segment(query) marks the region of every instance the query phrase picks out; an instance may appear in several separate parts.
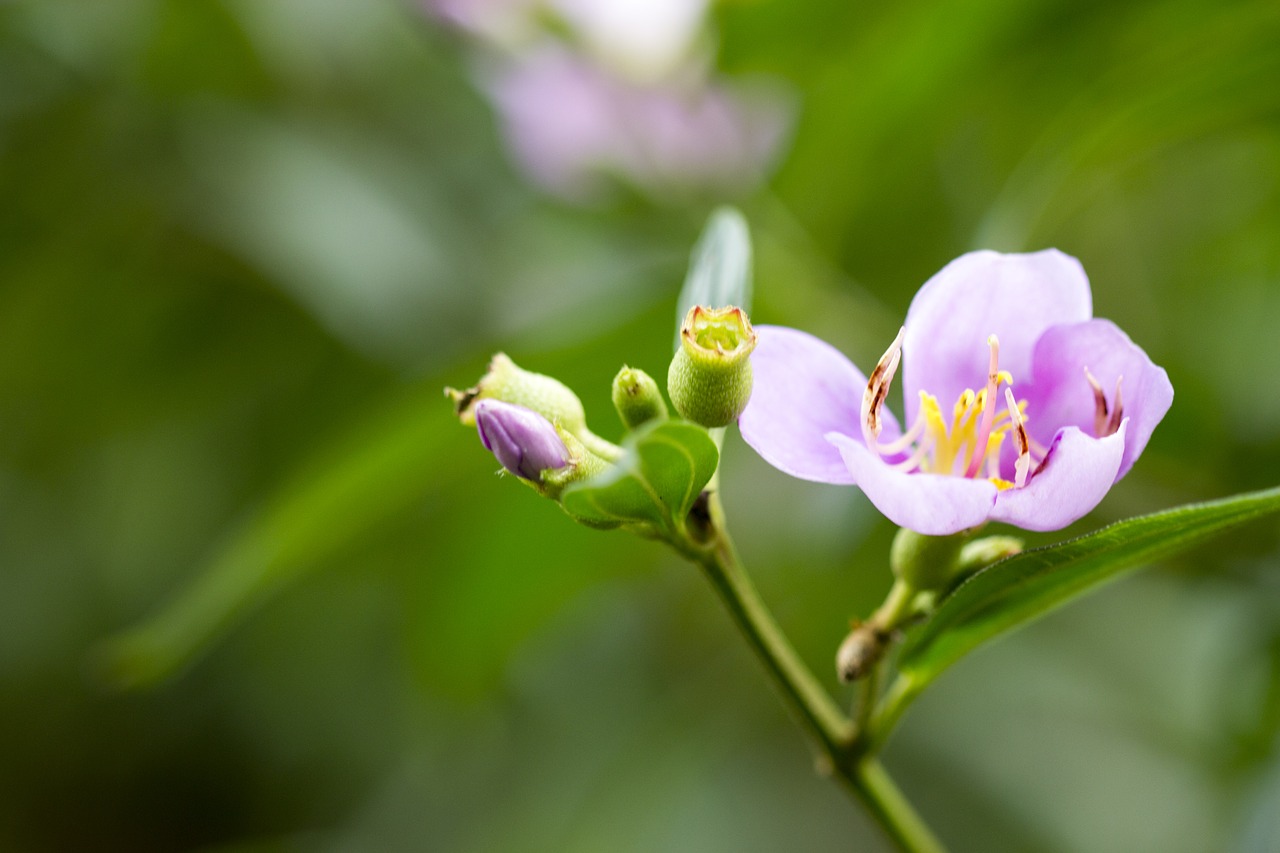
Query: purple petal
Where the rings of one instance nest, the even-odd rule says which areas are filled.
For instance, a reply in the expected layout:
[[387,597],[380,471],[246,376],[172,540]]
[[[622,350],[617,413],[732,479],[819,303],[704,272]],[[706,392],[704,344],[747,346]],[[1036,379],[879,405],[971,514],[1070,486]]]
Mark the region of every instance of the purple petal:
[[[849,484],[855,482],[837,449],[823,438],[828,432],[859,433],[859,409],[867,379],[844,355],[828,344],[804,332],[784,327],[757,326],[758,343],[751,357],[754,387],[747,407],[738,420],[743,437],[769,464],[795,477],[819,482]],[[898,435],[898,425],[887,409],[884,414],[884,439]]]
[[1115,434],[1102,439],[1095,438],[1072,426],[1060,430],[1050,447],[1044,464],[1022,488],[1009,489],[999,493],[991,518],[1026,529],[1040,531],[1056,530],[1073,522],[1092,510],[1104,497],[1117,477],[1126,442],[1127,419]]
[[1030,381],[1034,346],[1046,329],[1055,324],[1080,322],[1091,318],[1092,302],[1087,278],[1078,260],[1051,248],[1034,254],[1002,254],[991,251],[973,252],[959,257],[930,279],[914,297],[905,324],[902,376],[907,423],[914,420],[918,406],[918,391],[923,390],[935,396],[945,412],[966,388],[977,390],[985,386],[989,361],[988,336],[996,334],[1000,343],[1000,368],[1011,373],[1015,383]]
[[989,481],[920,473],[910,474],[896,471],[868,449],[860,439],[833,432],[826,435],[827,440],[838,449],[853,479],[880,512],[896,524],[926,535],[947,535],[977,526],[986,520],[996,499],[997,488]]
[[474,410],[477,429],[483,445],[495,455],[506,470],[523,478],[538,481],[543,470],[560,468],[568,464],[568,450],[551,422],[541,415],[525,407],[491,399],[483,399],[477,403]]
[[[1155,364],[1124,332],[1108,320],[1097,319],[1083,323],[1054,327],[1045,332],[1035,348],[1033,381],[1025,395],[1028,401],[1029,429],[1038,440],[1045,441],[1047,432],[1069,425],[1079,426],[1088,435],[1094,434],[1095,402],[1093,392],[1084,374],[1086,366],[1103,388],[1109,406],[1113,406],[1117,379],[1122,376],[1123,413],[1128,422],[1128,436],[1116,480],[1124,476],[1144,449],[1152,433],[1172,404],[1173,390],[1166,372]],[[1015,393],[1022,394],[1015,381]]]

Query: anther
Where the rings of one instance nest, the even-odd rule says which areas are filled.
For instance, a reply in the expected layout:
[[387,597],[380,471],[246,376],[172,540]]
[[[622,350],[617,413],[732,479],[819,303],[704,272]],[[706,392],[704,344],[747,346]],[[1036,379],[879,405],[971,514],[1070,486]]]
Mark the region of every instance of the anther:
[[1103,437],[1107,432],[1109,409],[1102,386],[1085,365],[1084,374],[1093,392],[1095,405],[1094,433],[1096,437]]
[[1112,435],[1119,429],[1123,416],[1123,405],[1121,391],[1123,377],[1122,375],[1117,378],[1115,394],[1110,417],[1107,423],[1105,435]]
[[1023,418],[1011,388],[1005,387],[1005,397],[1009,413],[1014,426],[1017,442],[1018,456],[1015,462],[1015,487],[1022,488],[1028,479],[1031,459],[1029,438],[1025,429]]
[[874,444],[882,429],[880,410],[884,402],[901,359],[901,349],[906,327],[902,327],[894,341],[878,362],[869,379],[864,393],[860,411],[862,423],[864,441],[869,448],[874,448]]

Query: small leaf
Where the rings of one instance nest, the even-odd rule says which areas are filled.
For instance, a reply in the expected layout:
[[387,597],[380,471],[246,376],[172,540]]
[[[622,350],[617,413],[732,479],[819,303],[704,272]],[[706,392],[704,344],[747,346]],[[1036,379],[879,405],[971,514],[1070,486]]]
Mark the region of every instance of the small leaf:
[[704,428],[682,421],[666,421],[645,426],[630,435],[624,443],[625,454],[611,469],[589,480],[569,486],[561,497],[562,507],[576,519],[592,526],[615,526],[621,523],[648,523],[669,531],[679,530],[696,499],[717,468],[719,454],[715,443]]
[[1031,550],[994,564],[978,572],[941,603],[931,619],[909,636],[899,656],[899,670],[921,686],[986,641],[1023,625],[1116,577],[1124,570],[1183,551],[1214,534],[1271,513],[1280,512],[1280,487],[1207,503],[1190,505],[1119,522],[1097,532],[1052,546]]
[[678,301],[676,321],[678,347],[678,329],[689,309],[696,305],[712,308],[735,306],[750,312],[752,293],[752,250],[747,222],[740,212],[730,207],[721,207],[714,211],[693,250],[689,269]]

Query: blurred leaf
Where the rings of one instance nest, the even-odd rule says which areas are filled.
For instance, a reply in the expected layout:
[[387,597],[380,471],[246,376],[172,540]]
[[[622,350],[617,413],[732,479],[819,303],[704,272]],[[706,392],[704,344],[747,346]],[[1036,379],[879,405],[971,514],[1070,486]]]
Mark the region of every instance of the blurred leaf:
[[102,674],[110,684],[124,688],[144,687],[170,676],[209,647],[242,616],[288,582],[364,534],[381,521],[411,503],[431,486],[445,430],[431,423],[450,419],[434,395],[427,399],[418,398],[384,416],[321,460],[318,466],[302,474],[236,530],[203,571],[162,610],[144,622],[107,641],[100,651]]
[[698,495],[716,470],[719,454],[714,442],[704,428],[681,421],[668,421],[648,426],[632,434],[624,443],[625,455],[612,469],[590,480],[567,488],[562,497],[562,506],[576,519],[592,526],[615,526],[619,523],[648,522],[668,530],[679,529]]
[[899,670],[922,686],[985,641],[1022,625],[1094,589],[1126,569],[1182,551],[1221,531],[1280,510],[1280,487],[1207,503],[1187,506],[1123,521],[1091,534],[1051,546],[1035,549],[996,563],[978,572],[941,603],[934,615],[907,639],[899,659]]
[[735,305],[750,313],[752,293],[752,266],[750,234],[746,220],[738,210],[730,207],[721,207],[714,211],[692,253],[689,269],[678,302],[676,322],[678,347],[678,330],[687,312],[695,305],[716,308]]

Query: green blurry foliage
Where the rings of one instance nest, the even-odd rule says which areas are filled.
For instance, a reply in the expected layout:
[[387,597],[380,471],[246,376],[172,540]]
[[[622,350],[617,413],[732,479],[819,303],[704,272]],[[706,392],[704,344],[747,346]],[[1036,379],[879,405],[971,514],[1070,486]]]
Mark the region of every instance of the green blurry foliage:
[[[0,6],[0,732],[0,848],[31,851],[208,849],[601,850],[877,849],[875,831],[812,771],[799,738],[699,579],[653,544],[579,528],[553,505],[494,476],[494,460],[450,418],[439,388],[470,382],[497,348],[579,390],[594,430],[615,440],[608,382],[623,362],[659,375],[670,357],[672,311],[691,247],[717,198],[647,202],[625,188],[588,208],[565,207],[535,195],[510,164],[460,43],[400,3],[341,1],[17,0]],[[1057,247],[1080,257],[1093,280],[1097,315],[1115,318],[1171,373],[1178,399],[1136,469],[1079,531],[1125,515],[1274,484],[1280,470],[1277,317],[1280,279],[1280,10],[1271,2],[1012,3],[980,0],[850,6],[756,1],[716,7],[721,63],[728,72],[777,75],[800,93],[793,146],[770,185],[741,200],[755,248],[755,321],[804,326],[868,365],[884,350],[918,284],[962,250]],[[1264,524],[1150,575],[1126,581],[969,658],[922,699],[890,748],[888,762],[923,812],[960,849],[1267,849],[1274,847],[1280,684],[1277,530]],[[821,674],[852,615],[867,613],[887,588],[889,530],[853,491],[794,482],[761,464],[730,435],[721,486],[743,555],[800,651]],[[103,687],[104,640],[124,637],[130,694]]]

